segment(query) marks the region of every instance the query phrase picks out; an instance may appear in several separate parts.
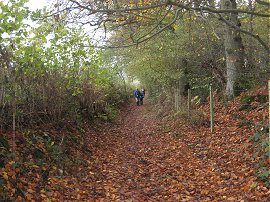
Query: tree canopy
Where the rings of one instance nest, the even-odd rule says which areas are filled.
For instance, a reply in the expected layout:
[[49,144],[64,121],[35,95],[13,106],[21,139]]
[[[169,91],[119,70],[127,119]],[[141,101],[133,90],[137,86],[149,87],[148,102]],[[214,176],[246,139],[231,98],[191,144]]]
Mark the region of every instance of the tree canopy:
[[[116,0],[110,1],[90,1],[68,0],[61,0],[54,4],[55,9],[50,12],[50,15],[58,16],[60,20],[73,23],[84,26],[92,26],[96,30],[102,30],[105,42],[100,45],[106,48],[121,48],[135,46],[145,47],[148,42],[157,40],[164,36],[163,32],[173,32],[181,38],[182,34],[176,33],[176,29],[182,28],[191,35],[187,40],[186,46],[199,45],[193,36],[201,33],[203,29],[208,34],[201,36],[197,35],[200,40],[217,41],[212,46],[223,43],[224,49],[223,56],[214,59],[209,57],[206,52],[199,55],[204,55],[203,67],[207,65],[220,83],[224,90],[226,95],[230,97],[236,94],[235,89],[240,88],[239,79],[246,70],[246,66],[254,66],[255,57],[247,63],[249,51],[248,46],[243,40],[252,41],[260,53],[260,57],[267,58],[269,54],[269,49],[267,25],[270,17],[268,3],[264,1],[251,1],[246,2],[233,0],[211,1],[182,1],[178,0],[152,1],[142,0],[120,1]],[[218,70],[216,61],[222,61],[224,57],[225,69],[221,66]],[[261,27],[259,21],[263,22],[265,33],[261,32]],[[204,47],[204,50],[212,48],[207,42]],[[193,23],[198,23],[195,30]],[[172,39],[173,42],[178,39]],[[263,59],[267,63],[268,61]]]

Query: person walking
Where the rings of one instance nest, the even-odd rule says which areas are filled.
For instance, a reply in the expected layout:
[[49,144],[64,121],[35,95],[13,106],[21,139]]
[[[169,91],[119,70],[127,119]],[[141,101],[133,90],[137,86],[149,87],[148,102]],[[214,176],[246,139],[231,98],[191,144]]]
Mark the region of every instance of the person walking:
[[136,88],[135,92],[134,90],[134,95],[137,106],[141,105],[140,104],[141,99],[142,95],[142,94],[138,88]]
[[141,96],[140,94],[140,104],[143,105],[143,100],[145,95],[145,91],[143,87],[140,92]]
[[144,97],[145,95],[145,90],[143,86],[141,90],[141,91],[143,95]]

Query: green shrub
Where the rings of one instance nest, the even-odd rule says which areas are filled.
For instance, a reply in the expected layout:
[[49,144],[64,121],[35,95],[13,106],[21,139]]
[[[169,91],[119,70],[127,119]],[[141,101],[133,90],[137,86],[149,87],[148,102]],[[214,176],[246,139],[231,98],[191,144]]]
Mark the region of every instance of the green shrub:
[[270,186],[269,182],[270,178],[270,174],[269,163],[267,160],[270,156],[270,141],[268,135],[269,129],[269,125],[267,124],[259,124],[256,126],[257,130],[257,131],[254,135],[250,137],[250,140],[253,144],[254,149],[253,160],[257,160],[256,161],[255,169],[256,167],[255,175],[266,183],[267,186]]
[[251,89],[251,88],[253,84],[253,80],[252,76],[243,74],[241,74],[237,79],[237,81],[234,86],[234,91],[235,96],[239,96],[241,93],[242,92],[246,91],[250,89]]
[[105,108],[105,112],[97,114],[99,115],[97,116],[103,120],[107,121],[111,121],[117,116],[118,112],[118,111],[117,107],[116,107],[112,105],[107,105]]

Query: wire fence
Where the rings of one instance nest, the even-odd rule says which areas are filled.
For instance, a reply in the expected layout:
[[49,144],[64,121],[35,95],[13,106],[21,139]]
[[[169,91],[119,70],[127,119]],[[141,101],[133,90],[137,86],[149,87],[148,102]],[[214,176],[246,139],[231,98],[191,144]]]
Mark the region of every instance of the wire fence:
[[[202,105],[209,105],[209,115],[210,129],[212,133],[214,130],[214,125],[215,121],[214,120],[215,108],[218,107],[216,103],[215,105],[216,94],[213,89],[212,85],[210,84],[208,88],[209,88],[209,92],[208,97],[204,100],[200,100],[199,96],[193,96],[193,99],[192,96],[192,89],[188,89],[188,94],[187,96],[183,96],[178,92],[175,93],[175,100],[174,98],[175,105],[175,109],[176,113],[178,113],[182,110],[186,111],[189,117],[191,116],[192,104],[194,103]],[[252,108],[252,103],[256,102],[259,103],[269,103],[269,118],[270,116],[270,102],[269,102],[270,98],[270,79],[268,82],[268,91],[266,94],[258,96],[250,96],[245,98],[240,99],[239,107],[239,111],[247,109]],[[235,93],[240,93],[238,94],[245,92],[242,90],[234,90]],[[270,142],[270,131],[269,133],[269,144]],[[269,119],[269,127],[270,125],[270,118]]]

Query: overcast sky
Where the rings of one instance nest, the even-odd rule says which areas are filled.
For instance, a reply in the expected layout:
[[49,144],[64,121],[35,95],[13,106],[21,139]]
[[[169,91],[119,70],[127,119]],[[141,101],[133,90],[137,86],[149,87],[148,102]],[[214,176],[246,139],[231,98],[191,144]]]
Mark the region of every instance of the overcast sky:
[[[33,11],[37,9],[41,9],[50,3],[47,3],[52,1],[50,0],[29,0],[29,2],[25,5],[27,6]],[[90,35],[93,41],[98,42],[103,41],[104,39],[104,32],[99,30],[100,31],[94,32],[93,30],[94,28],[85,27],[85,31],[87,31]],[[26,21],[33,26],[34,26],[34,23],[30,21]]]
[[26,5],[32,10],[40,9],[44,7],[46,4],[47,0],[29,0],[29,1]]

